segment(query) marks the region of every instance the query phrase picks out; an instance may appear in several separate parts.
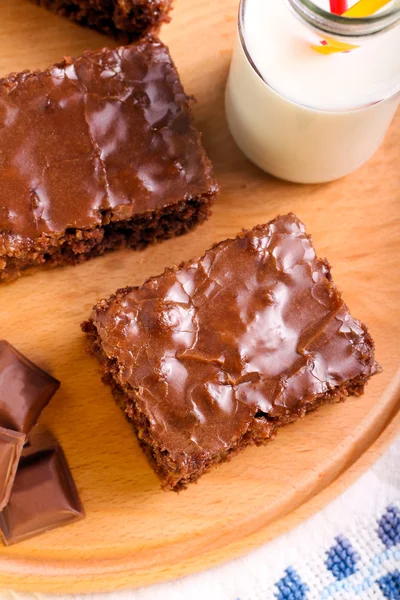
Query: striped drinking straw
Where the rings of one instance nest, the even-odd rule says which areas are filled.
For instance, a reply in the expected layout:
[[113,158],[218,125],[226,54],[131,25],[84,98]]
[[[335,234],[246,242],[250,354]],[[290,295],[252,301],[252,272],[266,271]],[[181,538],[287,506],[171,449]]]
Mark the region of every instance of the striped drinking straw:
[[[343,6],[347,4],[346,0],[330,0],[331,12],[350,18],[364,18],[372,15],[389,3],[391,0],[360,0],[350,8],[346,9],[342,12],[338,12]],[[320,43],[319,45],[312,45],[311,48],[321,54],[325,54],[325,55],[343,52],[348,52],[359,47],[359,46],[339,41],[332,38],[325,37]]]
[[329,0],[331,13],[338,14],[336,15],[341,15],[346,11],[348,7],[347,4],[347,0]]

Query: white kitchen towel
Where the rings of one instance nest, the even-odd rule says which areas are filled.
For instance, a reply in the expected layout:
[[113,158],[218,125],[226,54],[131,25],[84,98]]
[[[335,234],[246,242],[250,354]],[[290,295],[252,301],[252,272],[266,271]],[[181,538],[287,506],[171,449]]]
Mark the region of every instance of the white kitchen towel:
[[[373,600],[400,600],[400,436],[383,457],[350,488],[323,510],[289,533],[239,559],[205,572],[193,575],[171,582],[131,591],[83,596],[56,596],[57,600]],[[7,591],[0,592],[0,600],[48,600],[53,597],[42,594],[23,594]]]

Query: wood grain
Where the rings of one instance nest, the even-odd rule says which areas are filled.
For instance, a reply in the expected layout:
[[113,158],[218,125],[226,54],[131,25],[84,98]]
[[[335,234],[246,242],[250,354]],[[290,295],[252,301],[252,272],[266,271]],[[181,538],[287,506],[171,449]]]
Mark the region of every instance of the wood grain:
[[[399,165],[400,113],[396,118],[382,147],[366,166],[343,180],[327,185],[300,186],[275,180],[249,164],[235,146],[228,133],[223,108],[223,93],[235,31],[237,0],[176,0],[172,23],[164,27],[161,38],[168,43],[188,93],[197,95],[195,115],[223,191],[210,220],[195,232],[138,253],[123,250],[78,267],[38,273],[1,288],[1,335],[62,381],[62,386],[41,420],[50,426],[63,444],[87,512],[86,520],[9,548],[0,548],[0,586],[29,591],[68,592],[93,592],[137,586],[183,575],[230,559],[296,525],[339,493],[381,454],[386,445],[399,431],[399,394],[400,280],[400,174]],[[136,285],[170,265],[203,253],[211,244],[289,210],[296,212],[312,233],[319,256],[327,256],[334,267],[334,277],[353,313],[369,325],[384,372],[372,380],[365,395],[341,405],[325,407],[300,423],[282,430],[271,445],[247,450],[230,463],[215,470],[190,489],[178,495],[160,490],[158,481],[140,451],[130,427],[114,404],[108,389],[101,384],[96,361],[84,354],[84,337],[78,327],[96,301],[125,285]],[[113,42],[100,35],[78,27],[23,0],[0,0],[0,75],[26,68],[42,68],[63,57]]]

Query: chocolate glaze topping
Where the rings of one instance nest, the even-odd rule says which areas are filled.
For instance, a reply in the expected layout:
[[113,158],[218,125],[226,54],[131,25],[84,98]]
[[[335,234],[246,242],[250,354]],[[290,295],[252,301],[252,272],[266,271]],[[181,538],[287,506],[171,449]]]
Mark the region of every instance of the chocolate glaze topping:
[[69,59],[43,72],[13,74],[0,81],[0,253],[9,255],[42,236],[59,238],[69,228],[90,229],[113,220],[129,219],[133,214],[142,213],[216,190],[210,164],[199,142],[199,134],[191,124],[188,101],[166,47],[157,38],[149,37],[135,45],[86,53],[75,60]]
[[292,414],[301,415],[317,397],[355,379],[360,385],[378,370],[373,353],[373,343],[364,326],[352,317],[332,282],[328,264],[318,259],[303,225],[292,213],[216,245],[200,258],[178,268],[168,269],[161,276],[150,279],[141,287],[121,290],[108,301],[98,304],[92,315],[103,353],[118,365],[117,382],[126,389],[127,385],[137,392],[136,405],[148,418],[153,439],[177,463],[198,462],[228,449],[245,434],[255,417],[273,419]]

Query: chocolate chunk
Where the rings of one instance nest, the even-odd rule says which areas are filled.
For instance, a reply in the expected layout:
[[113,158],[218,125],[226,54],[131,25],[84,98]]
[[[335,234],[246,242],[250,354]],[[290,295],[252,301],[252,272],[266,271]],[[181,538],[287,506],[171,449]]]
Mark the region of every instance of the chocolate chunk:
[[34,364],[7,342],[3,340],[0,344],[0,426],[27,434],[37,422],[38,417],[51,398],[60,386],[60,382]]
[[21,433],[13,431],[0,427],[0,510],[2,510],[7,503],[9,499],[17,470],[18,465],[23,447],[27,437]]
[[100,358],[107,381],[112,383],[117,398],[136,428],[140,441],[166,488],[179,489],[194,481],[211,466],[228,458],[249,444],[257,444],[269,440],[280,426],[293,421],[323,403],[342,400],[349,395],[362,393],[365,383],[378,369],[374,356],[374,344],[365,326],[352,317],[339,292],[332,282],[328,263],[318,259],[304,226],[292,213],[214,246],[201,257],[149,279],[143,286],[123,289],[95,306],[90,320],[82,326],[89,336],[93,351]]
[[5,544],[9,545],[71,523],[84,517],[84,511],[64,454],[60,446],[53,436],[41,427],[36,427],[29,438],[28,444],[23,451],[8,504],[0,514],[0,527]]

